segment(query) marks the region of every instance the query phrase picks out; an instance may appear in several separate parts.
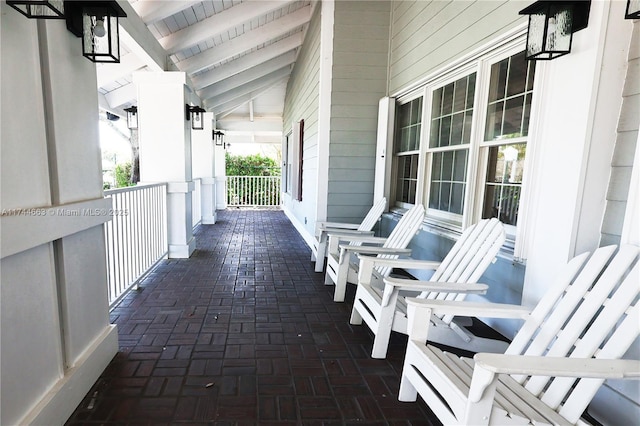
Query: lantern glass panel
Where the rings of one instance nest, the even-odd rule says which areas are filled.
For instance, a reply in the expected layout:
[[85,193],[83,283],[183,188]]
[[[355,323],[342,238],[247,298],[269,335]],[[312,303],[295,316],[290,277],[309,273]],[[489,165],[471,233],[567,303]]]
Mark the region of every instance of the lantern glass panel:
[[194,111],[191,118],[192,122],[192,129],[195,130],[201,130],[205,127],[203,126],[202,113],[200,112],[196,112]]
[[640,19],[640,0],[628,0],[627,4],[627,8],[625,18],[628,19]]
[[137,113],[133,111],[127,111],[127,120],[128,128],[131,129],[137,129],[138,127],[138,120]]
[[527,45],[527,59],[535,59],[548,60],[561,56],[570,52],[572,37],[573,11],[571,5],[552,4],[534,13],[530,14]]
[[48,19],[60,19],[64,18],[64,0],[46,0],[44,1],[7,1],[7,4],[19,11],[21,13],[29,18]]
[[[94,62],[120,63],[118,24],[118,16],[109,16],[106,10],[101,13],[87,12],[86,10],[83,14],[83,55]],[[100,26],[104,27],[104,35],[101,35]]]

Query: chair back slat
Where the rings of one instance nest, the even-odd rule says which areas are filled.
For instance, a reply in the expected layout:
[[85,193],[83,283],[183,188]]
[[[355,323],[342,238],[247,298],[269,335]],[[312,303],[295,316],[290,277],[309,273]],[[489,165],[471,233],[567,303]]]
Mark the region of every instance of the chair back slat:
[[[598,249],[581,272],[581,268],[589,257],[589,253],[585,253],[570,260],[563,272],[552,286],[548,289],[546,294],[539,302],[513,339],[505,353],[515,355],[525,354],[534,356],[541,355],[553,339],[568,316],[572,312],[565,312],[571,307],[569,301],[565,302],[565,310],[555,310],[559,300],[572,283],[585,286],[590,285],[615,251],[615,245]],[[544,322],[544,329],[540,328]]]
[[[635,330],[631,329],[624,335],[619,335],[619,328],[611,335],[611,331],[619,323],[623,324],[630,317],[634,316],[633,311],[637,311],[637,307],[628,308],[635,301],[637,306],[637,298],[639,289],[638,284],[640,276],[640,266],[636,265],[633,271],[620,285],[605,306],[589,324],[588,328],[569,356],[576,358],[588,358],[592,357],[617,358],[621,357],[629,346],[640,332],[637,321],[635,325]],[[553,408],[557,408],[572,390],[575,380],[566,378],[558,378],[553,381],[545,392],[542,400]],[[536,379],[542,382],[539,377],[534,377],[529,380],[528,386]],[[548,356],[557,356],[552,353],[553,347]]]
[[[595,358],[610,359],[617,359],[622,357],[626,351],[633,343],[640,333],[638,325],[640,322],[640,306],[637,302],[627,313],[626,317],[617,327],[601,351],[599,351]],[[558,412],[571,422],[576,423],[604,381],[604,379],[581,379],[575,386],[573,379],[569,385],[573,389]],[[548,392],[551,395],[556,391],[551,387]],[[635,283],[639,281],[637,275]]]
[[[639,248],[634,246],[623,246],[615,253],[616,246],[598,248],[589,259],[587,254],[574,258],[568,265],[567,270],[539,303],[516,336],[506,352],[510,354],[519,354],[535,356],[586,358],[620,358],[640,333],[637,304],[640,290],[640,265],[638,261]],[[603,380],[513,375],[514,379],[523,384],[528,391],[541,398],[543,402],[560,413],[570,421],[577,421]]]
[[[463,283],[477,282],[481,276],[495,258],[505,239],[504,227],[498,219],[484,219],[465,231],[451,249],[431,278],[432,281],[454,282]],[[424,292],[417,297],[429,299],[450,300],[462,300],[466,295],[446,292]],[[445,322],[449,322],[448,318],[444,318]]]
[[[555,339],[546,351],[545,356],[562,357],[568,356],[584,358],[593,356],[595,352],[637,295],[637,283],[630,283],[629,280],[621,281],[637,255],[637,250],[630,246],[622,247],[606,268],[606,270],[585,289],[581,291],[575,291],[575,296],[570,294],[578,286],[574,284],[564,298],[578,298],[578,305],[573,307],[570,316]],[[540,377],[535,377],[530,379],[526,386],[529,391],[537,395],[547,386],[548,378]],[[607,302],[608,297],[615,290],[612,299]],[[561,309],[562,299],[556,309]]]
[[[383,247],[388,248],[406,248],[409,244],[411,240],[417,233],[424,219],[424,207],[420,204],[413,207],[405,213],[396,226],[389,235]],[[382,276],[387,277],[393,268],[388,267],[375,267],[376,271]],[[379,258],[398,258],[398,255],[390,255],[378,255]]]
[[373,205],[357,229],[361,231],[371,231],[384,211],[386,207],[386,198],[382,197],[378,202]]

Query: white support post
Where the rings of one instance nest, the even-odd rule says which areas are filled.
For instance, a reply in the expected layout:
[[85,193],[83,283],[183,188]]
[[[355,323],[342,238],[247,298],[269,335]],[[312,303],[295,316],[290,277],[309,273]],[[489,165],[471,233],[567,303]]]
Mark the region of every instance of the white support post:
[[167,182],[167,217],[168,253],[169,258],[188,258],[195,249],[195,241],[192,231],[192,201],[190,192],[194,190],[192,178],[191,131],[191,121],[186,120],[185,107],[191,97],[190,91],[186,85],[186,75],[182,72],[147,72],[134,74],[134,82],[138,87],[138,108],[141,181],[146,183]]
[[214,152],[215,144],[212,134],[213,128],[213,113],[205,113],[203,121],[204,126],[204,130],[193,130],[191,134],[192,144],[193,178],[201,178],[201,204],[202,224],[215,224],[216,220],[216,200]]
[[223,210],[227,208],[226,181],[226,169],[225,146],[214,146],[215,153],[214,158],[215,165],[214,169],[215,173],[216,195],[216,209]]

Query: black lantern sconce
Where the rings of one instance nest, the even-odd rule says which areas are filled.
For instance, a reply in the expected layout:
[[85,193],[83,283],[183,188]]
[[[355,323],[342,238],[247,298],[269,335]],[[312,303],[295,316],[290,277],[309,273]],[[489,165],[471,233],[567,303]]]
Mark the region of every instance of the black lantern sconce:
[[23,0],[8,1],[6,3],[29,18],[48,19],[54,18],[66,20],[67,29],[82,40],[83,55],[93,62],[120,63],[119,28],[118,24],[119,18],[127,16],[123,9],[118,5],[117,1],[72,1],[50,0],[35,0],[31,1]]
[[206,112],[206,110],[198,106],[191,106],[187,104],[185,104],[186,120],[192,122],[192,126],[191,126],[193,130],[203,130],[204,126],[204,122],[202,114]]
[[64,19],[65,17],[64,1],[60,0],[22,1],[16,0],[7,0],[7,4],[15,9],[28,18],[45,19]]
[[212,137],[214,141],[216,146],[224,146],[224,132],[218,130],[214,130],[212,133]]
[[591,0],[575,1],[546,1],[537,1],[518,13],[529,16],[529,22],[527,35],[526,54],[526,60],[550,60],[567,54],[571,51],[572,34],[587,27]]
[[128,108],[124,108],[124,110],[127,114],[127,124],[129,129],[138,129],[138,125],[137,106],[132,106]]
[[640,0],[627,0],[627,4],[625,16],[625,19],[640,19]]

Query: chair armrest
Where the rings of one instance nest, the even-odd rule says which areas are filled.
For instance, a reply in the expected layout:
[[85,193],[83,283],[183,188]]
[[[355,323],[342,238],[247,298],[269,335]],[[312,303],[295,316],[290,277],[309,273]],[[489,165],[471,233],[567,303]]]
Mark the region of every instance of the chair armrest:
[[390,277],[384,279],[384,284],[402,290],[438,292],[485,294],[489,287],[487,284],[477,283],[460,283],[446,282],[424,281],[400,278]]
[[321,232],[326,234],[335,236],[335,237],[348,239],[354,236],[373,236],[375,231],[363,231],[359,230],[341,229],[337,229],[333,228],[331,229],[322,229]]
[[438,300],[411,298],[407,298],[408,305],[417,309],[431,309],[433,314],[440,315],[449,315],[467,317],[506,318],[526,319],[529,315],[531,309],[518,305],[514,305],[495,303]]
[[339,243],[346,242],[358,242],[383,245],[387,240],[387,238],[370,236],[368,235],[344,235],[339,232],[335,233],[329,233],[329,238],[338,239]]
[[577,377],[607,379],[631,379],[640,380],[640,360],[609,359],[533,356],[511,355],[488,353],[479,353],[474,356],[475,365],[496,374],[502,373],[511,374],[556,377]]
[[332,228],[335,229],[346,229],[357,230],[360,225],[360,224],[349,223],[331,222],[318,222],[316,225],[316,229],[321,230],[327,230]]
[[380,266],[396,268],[413,269],[426,269],[435,270],[440,266],[441,262],[434,261],[420,260],[408,258],[399,259],[377,258],[372,258],[368,256],[359,256],[360,260],[363,261],[373,262],[373,266]]
[[409,248],[391,248],[371,246],[353,246],[346,244],[341,244],[339,247],[341,251],[341,255],[344,252],[348,252],[364,254],[370,255],[387,254],[401,255],[402,254],[410,254],[412,250]]
[[472,381],[469,391],[469,400],[473,403],[478,403],[483,397],[485,391],[496,378],[496,375],[500,373],[530,376],[585,378],[608,379],[640,379],[640,360],[605,359],[532,356],[481,353],[474,356],[475,364]]

